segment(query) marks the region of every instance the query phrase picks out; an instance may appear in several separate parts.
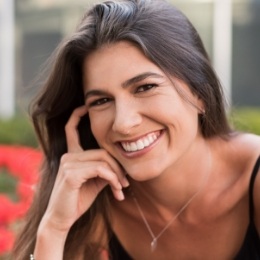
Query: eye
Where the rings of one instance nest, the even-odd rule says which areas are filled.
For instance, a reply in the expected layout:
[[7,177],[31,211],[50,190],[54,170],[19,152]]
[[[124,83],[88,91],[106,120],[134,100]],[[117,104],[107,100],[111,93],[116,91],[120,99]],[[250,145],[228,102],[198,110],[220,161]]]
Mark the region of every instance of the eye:
[[141,86],[136,89],[136,93],[148,91],[158,86],[155,84],[146,84]]
[[107,103],[112,100],[108,98],[101,98],[96,100],[92,102],[91,102],[89,106],[91,107],[95,106],[99,106]]

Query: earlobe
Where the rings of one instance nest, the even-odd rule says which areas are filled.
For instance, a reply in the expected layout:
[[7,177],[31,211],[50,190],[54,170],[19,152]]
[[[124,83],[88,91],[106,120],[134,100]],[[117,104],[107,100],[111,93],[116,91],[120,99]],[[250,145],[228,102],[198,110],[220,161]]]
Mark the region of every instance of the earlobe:
[[200,109],[199,113],[203,116],[205,116],[206,112],[204,108],[200,108]]
[[198,113],[200,115],[205,116],[206,112],[205,107],[205,105],[202,99],[198,97],[197,99],[197,103]]

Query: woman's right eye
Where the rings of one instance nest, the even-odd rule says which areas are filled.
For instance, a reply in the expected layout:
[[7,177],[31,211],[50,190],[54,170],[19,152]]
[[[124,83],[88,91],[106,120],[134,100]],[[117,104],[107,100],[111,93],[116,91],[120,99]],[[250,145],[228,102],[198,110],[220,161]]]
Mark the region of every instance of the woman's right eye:
[[99,99],[98,99],[90,103],[90,107],[103,105],[104,104],[108,103],[111,99],[107,98],[101,98]]

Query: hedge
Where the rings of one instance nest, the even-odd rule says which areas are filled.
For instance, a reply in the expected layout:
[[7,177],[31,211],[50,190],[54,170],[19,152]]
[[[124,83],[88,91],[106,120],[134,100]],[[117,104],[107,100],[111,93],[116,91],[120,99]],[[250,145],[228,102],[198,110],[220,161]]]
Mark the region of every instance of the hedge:
[[234,108],[231,113],[230,116],[230,120],[235,129],[240,130],[245,132],[249,132],[254,133],[260,135],[260,107],[246,107],[242,108]]
[[14,118],[7,120],[0,120],[0,144],[19,145],[21,145],[33,147],[37,147],[37,143],[36,136],[34,133],[33,127],[28,117],[24,116],[15,116]]
[[[17,116],[7,121],[3,120],[0,120],[0,144],[12,144],[29,146],[33,147],[37,147],[37,141],[33,129],[32,125],[28,117],[24,116]],[[235,129],[247,132],[251,132],[260,135],[260,107],[257,108],[252,107],[248,108],[234,108],[231,112],[229,117],[232,125],[236,128]]]

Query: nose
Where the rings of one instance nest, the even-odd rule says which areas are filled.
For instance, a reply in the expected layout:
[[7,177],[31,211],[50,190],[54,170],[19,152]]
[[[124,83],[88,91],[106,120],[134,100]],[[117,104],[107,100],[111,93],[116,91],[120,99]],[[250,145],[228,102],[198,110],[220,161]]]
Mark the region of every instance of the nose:
[[131,133],[131,131],[141,124],[142,120],[142,116],[140,112],[141,112],[136,103],[134,102],[124,100],[120,102],[116,102],[114,118],[112,129],[113,131],[123,135],[127,135]]

